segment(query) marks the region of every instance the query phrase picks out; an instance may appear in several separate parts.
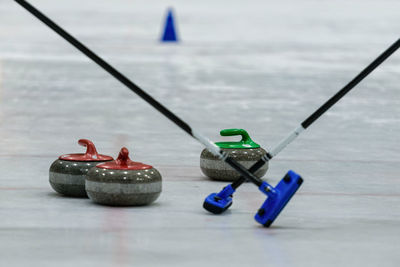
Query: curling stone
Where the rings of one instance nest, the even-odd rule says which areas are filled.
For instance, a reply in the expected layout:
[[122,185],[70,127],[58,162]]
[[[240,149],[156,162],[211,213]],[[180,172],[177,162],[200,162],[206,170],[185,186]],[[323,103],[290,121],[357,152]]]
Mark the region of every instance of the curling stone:
[[[215,144],[220,147],[222,151],[227,152],[229,156],[248,169],[263,156],[266,154],[266,151],[253,141],[245,130],[241,129],[225,129],[220,131],[220,136],[231,136],[242,135],[242,140],[235,142],[216,142]],[[200,167],[203,173],[208,177],[215,180],[228,181],[233,181],[239,178],[241,176],[227,164],[214,155],[206,149],[204,149],[201,154],[200,159]],[[259,170],[255,172],[255,175],[260,178],[265,175],[268,169],[268,163],[265,163]]]
[[62,155],[55,161],[52,164],[49,171],[49,180],[50,184],[55,191],[66,196],[79,197],[87,197],[85,189],[85,181],[86,175],[90,169],[100,163],[113,160],[113,158],[109,156],[98,154],[94,145],[90,140],[84,139],[80,139],[77,143],[88,148],[87,149],[86,153]]
[[92,201],[101,204],[115,206],[131,206],[146,205],[152,203],[157,199],[161,192],[162,185],[160,173],[156,169],[149,165],[138,162],[131,161],[129,157],[129,151],[124,146],[121,150],[116,160],[111,162],[100,164],[90,170],[86,178],[86,190],[89,197]]

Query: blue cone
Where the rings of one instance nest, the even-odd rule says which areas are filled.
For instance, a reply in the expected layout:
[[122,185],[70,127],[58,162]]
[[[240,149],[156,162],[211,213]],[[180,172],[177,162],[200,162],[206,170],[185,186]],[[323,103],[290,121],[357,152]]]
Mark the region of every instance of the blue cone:
[[173,12],[171,8],[170,10],[169,8],[168,13],[165,23],[164,30],[161,40],[163,42],[177,42],[178,40],[177,35],[175,29],[173,14]]

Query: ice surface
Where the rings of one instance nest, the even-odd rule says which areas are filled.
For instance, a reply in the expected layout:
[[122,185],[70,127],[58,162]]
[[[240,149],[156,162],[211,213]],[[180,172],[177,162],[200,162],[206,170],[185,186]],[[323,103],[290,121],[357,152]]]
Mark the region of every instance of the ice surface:
[[[226,183],[211,182],[200,173],[199,166],[201,146],[12,1],[0,1],[0,266],[11,266],[196,266],[228,264],[234,266],[398,266],[399,257],[400,193],[399,171],[400,161],[400,52],[395,54],[271,162],[266,178],[274,185],[290,168],[302,175],[306,181],[270,230],[259,227],[252,218],[265,199],[252,184],[246,184],[236,193],[231,211],[221,216],[211,216],[200,207],[205,196],[222,188]],[[175,10],[178,28],[182,42],[177,45],[165,45],[158,42],[167,5],[164,1],[89,0],[85,1],[65,1],[35,0],[34,4],[199,131],[216,141],[220,141],[219,130],[232,127],[246,129],[255,141],[268,150],[399,37],[400,2],[395,1],[196,1],[169,1]],[[63,198],[54,193],[48,183],[48,168],[58,155],[84,150],[76,143],[79,138],[90,138],[101,153],[116,156],[122,145],[128,147],[136,160],[154,165],[164,176],[164,192],[153,206],[138,208],[108,208],[92,204],[89,200]]]

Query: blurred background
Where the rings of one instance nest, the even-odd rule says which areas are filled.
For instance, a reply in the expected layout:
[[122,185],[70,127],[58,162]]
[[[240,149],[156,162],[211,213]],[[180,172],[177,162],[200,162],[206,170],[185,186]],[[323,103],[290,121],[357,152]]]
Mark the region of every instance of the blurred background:
[[[224,128],[244,128],[261,144],[270,148],[336,91],[343,86],[374,58],[398,37],[400,26],[398,17],[400,5],[397,1],[300,1],[231,1],[227,2],[181,1],[40,1],[31,2],[71,33],[194,127],[216,141],[220,140],[219,131]],[[2,0],[0,4],[1,19],[0,38],[1,90],[1,105],[0,144],[3,155],[31,155],[44,154],[54,156],[80,149],[75,142],[80,138],[88,138],[108,153],[115,154],[121,145],[126,145],[135,151],[141,159],[162,164],[197,164],[200,145],[133,94],[15,3]],[[342,149],[346,140],[363,152],[347,155],[351,158],[369,159],[367,152],[383,150],[385,145],[378,140],[397,137],[400,110],[397,85],[387,80],[397,78],[399,57],[395,55],[379,70],[315,125],[301,140],[294,142],[282,156],[290,157],[290,150],[304,152],[295,156],[315,157],[315,153],[306,153],[310,138],[319,138],[337,142],[331,149]],[[169,44],[159,42],[168,7],[174,7],[175,22],[180,42]],[[358,130],[354,122],[370,128],[361,138],[356,134],[347,134]],[[338,151],[324,151],[323,158],[337,157]],[[379,136],[376,127],[385,129],[386,137]],[[388,158],[398,158],[398,147]],[[165,152],[173,157],[159,155]]]

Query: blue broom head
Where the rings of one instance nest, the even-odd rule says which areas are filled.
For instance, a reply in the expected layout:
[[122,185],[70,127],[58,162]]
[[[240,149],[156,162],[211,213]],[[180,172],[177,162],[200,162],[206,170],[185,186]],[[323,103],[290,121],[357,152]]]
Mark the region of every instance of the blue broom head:
[[220,214],[224,212],[226,210],[232,205],[232,195],[235,191],[230,184],[229,186],[224,187],[222,191],[218,193],[213,193],[208,196],[205,200],[203,204],[203,207],[208,211],[215,214]]
[[278,216],[292,197],[297,191],[303,182],[303,179],[295,172],[290,170],[278,184],[274,189],[276,193],[272,194],[265,189],[269,186],[265,181],[260,187],[260,190],[265,193],[269,195],[255,216],[255,220],[266,227],[270,226]]

